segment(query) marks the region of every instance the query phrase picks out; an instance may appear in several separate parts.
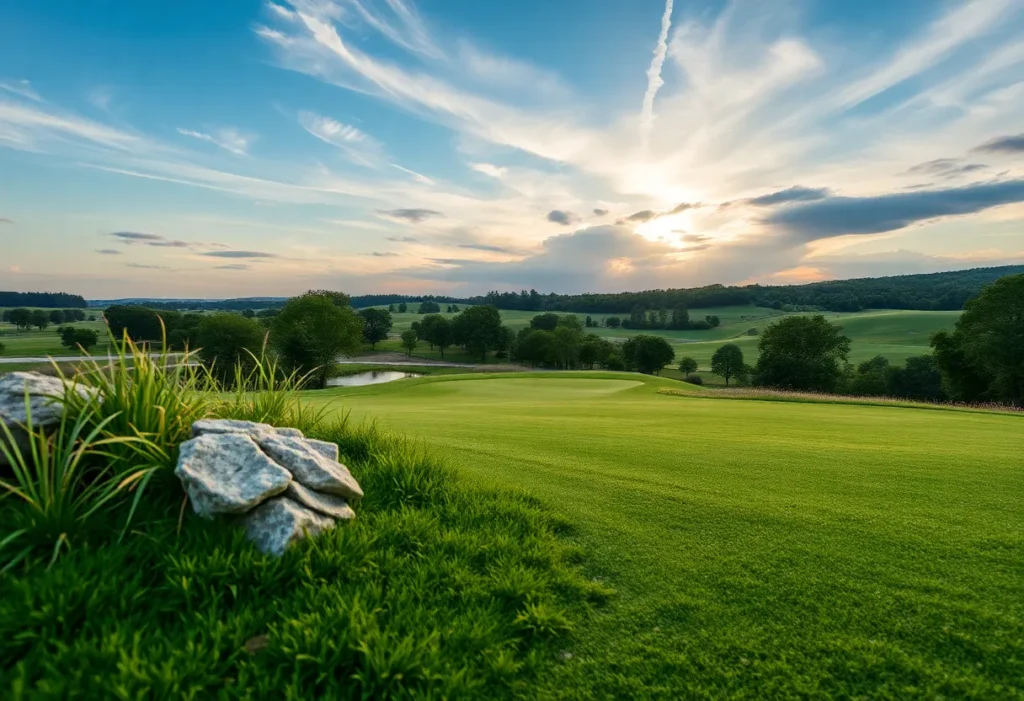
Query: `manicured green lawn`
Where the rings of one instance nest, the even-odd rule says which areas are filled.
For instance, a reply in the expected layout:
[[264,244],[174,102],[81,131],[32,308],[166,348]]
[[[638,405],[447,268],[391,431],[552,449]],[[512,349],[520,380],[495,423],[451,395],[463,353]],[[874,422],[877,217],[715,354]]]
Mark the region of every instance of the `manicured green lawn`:
[[313,404],[333,406],[399,429],[449,456],[461,472],[480,485],[526,489],[575,524],[575,538],[587,554],[589,574],[618,590],[612,604],[577,631],[565,662],[547,672],[532,693],[534,698],[1024,698],[1024,416],[884,407],[717,400],[711,390],[689,397],[657,395],[657,386],[681,386],[673,381],[610,373],[548,374],[544,376],[447,376],[309,395]]
[[[0,323],[0,341],[5,348],[0,357],[33,357],[78,355],[77,351],[62,346],[60,337],[56,333],[57,326],[53,325],[43,330],[19,331],[10,324]],[[96,330],[99,336],[99,342],[90,352],[94,354],[105,354],[109,344],[105,325],[101,321],[91,322],[75,322],[76,327]]]

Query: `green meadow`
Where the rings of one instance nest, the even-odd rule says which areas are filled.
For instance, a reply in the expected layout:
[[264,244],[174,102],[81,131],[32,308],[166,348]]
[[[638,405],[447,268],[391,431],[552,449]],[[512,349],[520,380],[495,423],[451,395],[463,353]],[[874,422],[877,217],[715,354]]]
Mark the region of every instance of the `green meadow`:
[[[307,394],[310,404],[398,430],[448,459],[475,487],[524,490],[566,521],[585,558],[586,575],[616,591],[609,602],[577,626],[556,664],[547,666],[528,695],[532,698],[873,698],[1024,698],[1024,415],[813,403],[715,399],[713,390],[692,389],[687,397],[658,394],[657,389],[686,387],[679,382],[630,374],[579,372],[431,377],[369,387]],[[848,321],[880,347],[901,346],[909,322],[927,329],[929,316],[904,312],[902,320],[880,313]]]
[[[19,332],[12,324],[0,323],[0,343],[6,348],[0,353],[0,357],[31,357],[79,355],[78,351],[61,346],[61,340],[56,332],[57,324],[42,330],[34,329]],[[76,327],[96,330],[99,335],[99,342],[90,352],[95,355],[105,355],[109,344],[106,327],[102,321],[84,321],[73,323]],[[4,371],[4,367],[0,367],[0,371]]]
[[[857,364],[880,354],[886,357],[895,365],[900,365],[909,357],[928,353],[930,336],[938,331],[952,328],[960,312],[938,312],[895,310],[872,310],[854,313],[824,312],[825,317],[833,324],[841,325],[845,334],[852,339],[850,362]],[[718,315],[722,324],[714,329],[699,331],[643,331],[603,327],[604,320],[613,314],[591,314],[592,321],[602,325],[587,331],[612,340],[623,341],[639,332],[663,336],[674,346],[677,359],[688,355],[697,360],[702,371],[709,371],[711,355],[726,342],[737,343],[743,349],[746,361],[752,364],[757,358],[757,335],[746,335],[751,328],[760,333],[770,323],[791,313],[751,306],[733,306],[691,310],[691,316],[696,319],[708,315]],[[377,345],[378,350],[401,351],[397,336],[423,316],[413,312],[397,313],[393,314],[392,338]],[[515,331],[525,328],[538,312],[502,310],[502,321]],[[462,362],[480,361],[455,348],[446,351],[446,359]],[[413,355],[439,360],[441,355],[424,344]],[[588,315],[577,314],[582,320]]]

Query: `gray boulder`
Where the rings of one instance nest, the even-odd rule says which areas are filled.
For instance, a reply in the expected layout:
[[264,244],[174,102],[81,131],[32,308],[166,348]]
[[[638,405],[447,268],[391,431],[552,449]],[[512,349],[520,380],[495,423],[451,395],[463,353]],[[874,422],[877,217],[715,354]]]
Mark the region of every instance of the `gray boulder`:
[[295,480],[304,486],[315,491],[339,496],[348,499],[359,499],[364,496],[361,488],[345,466],[327,457],[311,445],[307,439],[268,434],[261,434],[256,440],[265,453],[277,463],[291,472]]
[[306,442],[315,450],[330,461],[339,462],[339,446],[335,443],[306,438]]
[[355,513],[344,499],[332,495],[319,493],[309,489],[294,480],[284,492],[284,496],[297,502],[324,515],[340,520],[349,520],[355,517]]
[[286,497],[276,497],[261,504],[244,517],[247,537],[261,552],[276,556],[281,556],[290,544],[306,537],[312,537],[334,527],[335,523],[334,519],[316,512]]
[[[52,428],[60,422],[64,412],[64,405],[60,400],[64,398],[67,387],[62,379],[31,372],[12,372],[0,377],[0,421],[11,431],[16,447],[24,449],[28,444],[28,436],[22,427],[27,423],[30,414],[33,428],[46,430]],[[80,384],[68,385],[74,391],[84,398],[95,396],[96,389]],[[0,429],[0,442],[6,442],[6,432]],[[0,451],[0,465],[8,464],[2,451]],[[28,406],[26,410],[26,390],[28,394]]]
[[303,437],[302,432],[294,428],[277,428],[269,424],[231,419],[202,419],[194,423],[192,429],[193,437],[211,434],[244,434],[254,438],[262,434],[280,435],[299,438]]
[[180,445],[179,460],[175,472],[183,484],[197,514],[210,519],[214,514],[239,514],[250,510],[266,500],[285,491],[292,480],[291,473],[270,459],[249,435],[231,432],[219,434],[205,434]]

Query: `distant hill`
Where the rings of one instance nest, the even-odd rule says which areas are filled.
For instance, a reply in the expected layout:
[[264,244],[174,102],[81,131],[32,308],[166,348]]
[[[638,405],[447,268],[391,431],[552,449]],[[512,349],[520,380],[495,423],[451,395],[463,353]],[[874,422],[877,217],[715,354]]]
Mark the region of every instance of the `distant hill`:
[[1016,265],[936,273],[842,280],[780,286],[732,286],[714,285],[705,287],[613,293],[589,293],[577,295],[540,294],[535,291],[493,293],[469,300],[475,304],[492,304],[502,309],[629,314],[636,306],[648,309],[671,309],[679,307],[690,309],[749,304],[772,308],[795,307],[811,307],[828,311],[858,311],[866,309],[958,310],[984,286],[1003,276],[1024,273],[1024,265]]

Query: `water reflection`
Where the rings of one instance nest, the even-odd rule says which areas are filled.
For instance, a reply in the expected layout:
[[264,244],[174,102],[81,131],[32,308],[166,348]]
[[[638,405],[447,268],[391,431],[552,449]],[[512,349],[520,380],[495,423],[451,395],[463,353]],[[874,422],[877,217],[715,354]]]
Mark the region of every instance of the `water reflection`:
[[380,370],[382,371],[368,371],[342,377],[338,377],[328,380],[327,385],[335,387],[355,387],[386,383],[402,379],[422,377],[420,374],[400,371]]

